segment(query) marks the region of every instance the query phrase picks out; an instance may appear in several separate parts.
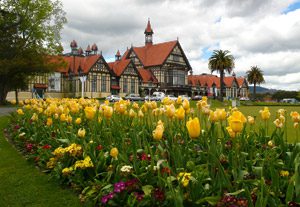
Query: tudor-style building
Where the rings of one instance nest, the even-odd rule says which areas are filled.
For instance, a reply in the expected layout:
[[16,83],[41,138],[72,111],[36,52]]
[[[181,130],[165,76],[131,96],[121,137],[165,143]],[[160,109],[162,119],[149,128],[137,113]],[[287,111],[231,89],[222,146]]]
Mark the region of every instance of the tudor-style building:
[[[150,84],[147,85],[143,84],[141,88],[143,90],[147,93],[147,90],[153,89],[153,84],[158,87],[154,89],[157,90],[162,91],[168,94],[172,94],[176,95],[183,94],[190,94],[191,90],[190,86],[188,84],[188,72],[192,70],[188,60],[178,40],[163,43],[153,44],[153,31],[151,26],[149,19],[144,33],[145,35],[145,45],[140,47],[132,47],[122,56],[126,59],[131,59],[136,67],[140,73],[141,78],[147,77]],[[142,79],[144,84],[146,80]],[[152,84],[149,80],[153,80]]]
[[[205,95],[209,97],[215,97],[219,94],[220,90],[220,79],[217,75],[205,74],[197,75],[191,75],[188,77],[189,83],[192,89],[192,94],[195,95]],[[234,73],[232,76],[224,77],[224,83],[226,95],[226,97],[230,99],[234,98],[243,97],[248,97],[248,85],[246,79],[243,77],[236,77]]]
[[[82,97],[82,83],[80,79],[86,78],[83,89],[83,96],[91,98],[102,98],[112,94],[117,94],[122,97],[130,93],[145,95],[149,95],[156,91],[161,91],[167,94],[179,95],[186,94],[193,96],[199,94],[211,96],[217,95],[220,89],[218,76],[204,74],[200,75],[192,75],[188,76],[188,72],[192,73],[192,69],[186,56],[178,40],[154,44],[153,41],[153,31],[149,19],[146,28],[144,32],[145,36],[145,45],[138,47],[131,46],[122,56],[118,50],[114,62],[106,63],[102,53],[98,54],[98,48],[96,44],[87,47],[85,51],[77,47],[77,43],[73,40],[70,45],[72,51],[62,56],[53,57],[51,61],[62,61],[66,63],[51,74],[41,74],[34,77],[28,86],[28,90],[19,92],[19,96],[20,100],[29,98],[40,97],[54,98],[73,97]],[[226,96],[230,98],[248,96],[248,85],[246,79],[242,77],[225,77],[224,81],[226,89]],[[14,99],[14,95],[11,91],[6,99],[10,100]]]

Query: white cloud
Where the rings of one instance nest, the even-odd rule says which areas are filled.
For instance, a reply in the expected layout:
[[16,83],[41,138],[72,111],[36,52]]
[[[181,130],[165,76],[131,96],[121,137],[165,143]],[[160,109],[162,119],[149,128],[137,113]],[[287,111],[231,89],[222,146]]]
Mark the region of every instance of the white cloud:
[[[267,81],[264,85],[276,88],[300,89],[297,78],[295,83],[291,81],[290,76],[299,76],[300,70],[300,9],[284,14],[283,11],[296,0],[249,0],[245,1],[235,0],[214,1],[208,0],[116,0],[112,1],[108,0],[63,0],[64,8],[67,13],[68,23],[63,31],[62,39],[65,52],[69,51],[69,44],[74,38],[83,49],[95,42],[106,57],[113,57],[118,48],[122,52],[132,45],[139,46],[144,44],[144,30],[149,16],[154,32],[154,43],[173,40],[178,38],[193,68],[194,74],[208,73],[207,59],[203,59],[204,49],[211,51],[215,49],[229,49],[236,58],[236,75],[243,75],[255,64],[263,70]],[[277,77],[287,77],[286,82],[281,82],[285,79]]]

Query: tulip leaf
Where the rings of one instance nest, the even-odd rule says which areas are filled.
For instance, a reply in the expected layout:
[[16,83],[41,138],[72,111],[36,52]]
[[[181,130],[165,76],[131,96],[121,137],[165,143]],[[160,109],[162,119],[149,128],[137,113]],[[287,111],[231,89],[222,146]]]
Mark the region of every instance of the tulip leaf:
[[146,186],[142,186],[142,189],[145,195],[146,196],[151,195],[152,189],[153,191],[153,186],[151,185],[144,185]]
[[210,196],[212,197],[207,197],[200,199],[194,203],[198,204],[197,205],[205,203],[207,203],[213,206],[215,206],[217,204],[221,197],[219,196]]
[[245,191],[245,189],[241,189],[241,190],[236,191],[232,193],[226,193],[226,195],[234,195],[235,196]]
[[70,140],[68,139],[57,139],[59,142],[67,144],[70,144]]

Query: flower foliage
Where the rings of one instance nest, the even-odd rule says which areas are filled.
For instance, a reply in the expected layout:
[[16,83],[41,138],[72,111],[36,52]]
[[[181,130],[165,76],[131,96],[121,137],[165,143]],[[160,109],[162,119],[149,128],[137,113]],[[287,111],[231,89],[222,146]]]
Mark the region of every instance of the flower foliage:
[[[33,160],[61,183],[73,187],[80,192],[80,200],[89,206],[267,206],[271,203],[276,206],[300,205],[300,144],[288,144],[285,139],[285,125],[288,120],[294,122],[295,130],[299,131],[300,114],[294,110],[288,118],[284,109],[278,111],[275,120],[271,120],[269,108],[262,109],[259,117],[248,116],[247,119],[237,108],[212,110],[207,102],[207,98],[203,97],[193,109],[189,102],[180,98],[176,101],[164,99],[162,103],[152,102],[137,103],[121,100],[113,104],[90,99],[67,99],[25,100],[19,109],[12,115],[10,132],[16,145],[22,148],[28,158]],[[274,122],[276,127],[272,133],[268,131],[268,122]],[[266,124],[254,128],[258,120]]]

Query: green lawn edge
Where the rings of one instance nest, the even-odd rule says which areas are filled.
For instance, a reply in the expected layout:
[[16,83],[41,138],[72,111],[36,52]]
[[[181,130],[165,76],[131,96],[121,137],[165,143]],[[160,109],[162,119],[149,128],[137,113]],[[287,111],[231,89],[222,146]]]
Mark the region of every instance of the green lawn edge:
[[7,125],[10,117],[2,116],[0,119],[0,191],[0,207],[6,207],[10,206],[14,207],[23,206],[21,207],[30,206],[56,207],[63,206],[82,206],[76,194],[69,189],[64,189],[53,181],[49,180],[49,175],[43,173],[33,165],[30,163],[8,143],[4,136],[3,130]]

